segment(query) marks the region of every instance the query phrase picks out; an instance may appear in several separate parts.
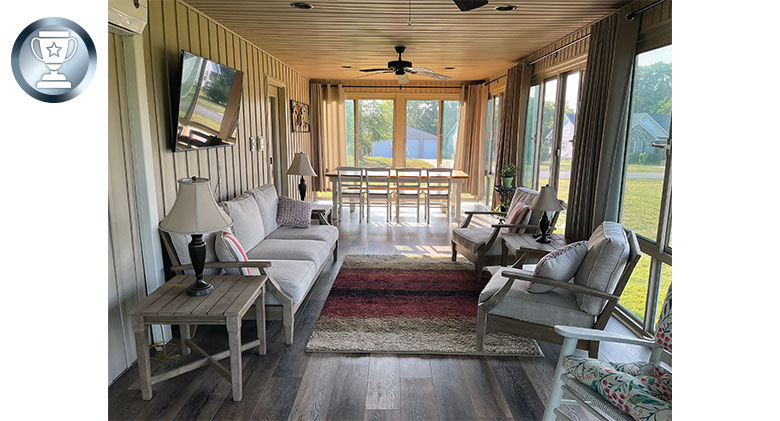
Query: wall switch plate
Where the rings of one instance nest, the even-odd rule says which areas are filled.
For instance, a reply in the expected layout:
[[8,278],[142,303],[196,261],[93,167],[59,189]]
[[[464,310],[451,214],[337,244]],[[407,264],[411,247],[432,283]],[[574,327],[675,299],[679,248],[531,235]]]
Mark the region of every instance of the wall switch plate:
[[259,146],[260,150],[265,150],[265,140],[263,136],[258,136],[257,140],[259,140]]
[[254,137],[250,137],[249,139],[250,141],[250,151],[252,152],[256,151],[256,141]]

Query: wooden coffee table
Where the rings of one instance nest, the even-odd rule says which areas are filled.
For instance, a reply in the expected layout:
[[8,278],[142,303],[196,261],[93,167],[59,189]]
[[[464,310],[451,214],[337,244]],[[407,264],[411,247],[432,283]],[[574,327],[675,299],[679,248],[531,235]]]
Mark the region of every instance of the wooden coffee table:
[[553,234],[549,237],[550,243],[541,243],[536,241],[532,234],[512,234],[502,233],[500,237],[502,242],[502,255],[501,260],[502,266],[506,264],[507,253],[511,253],[515,257],[515,261],[512,266],[516,268],[522,269],[523,262],[534,257],[542,257],[550,252],[569,244],[565,239],[563,234]]
[[[185,289],[195,281],[195,277],[188,275],[178,275],[139,302],[128,314],[132,317],[138,361],[142,398],[146,400],[152,399],[152,385],[208,365],[214,368],[232,384],[233,401],[242,400],[242,365],[241,352],[250,348],[257,347],[259,354],[264,355],[266,351],[264,302],[266,276],[217,275],[204,276],[204,280],[214,285],[214,290],[209,296],[189,297]],[[183,354],[188,355],[191,350],[205,357],[161,374],[151,376],[149,349],[147,343],[147,326],[153,324],[178,324],[181,329]],[[210,355],[192,341],[190,335],[191,324],[227,325],[229,350]],[[253,304],[256,305],[257,330],[258,340],[241,345],[241,326],[242,318]],[[230,357],[230,372],[218,361]]]

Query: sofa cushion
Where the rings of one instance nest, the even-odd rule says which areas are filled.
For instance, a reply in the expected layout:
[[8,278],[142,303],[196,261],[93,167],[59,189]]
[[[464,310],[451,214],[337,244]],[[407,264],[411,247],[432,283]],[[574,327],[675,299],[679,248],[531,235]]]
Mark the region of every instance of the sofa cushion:
[[[587,254],[588,248],[588,241],[579,241],[565,246],[555,250],[542,257],[538,262],[534,270],[534,275],[549,278],[558,281],[567,282],[572,279]],[[553,286],[533,283],[529,289],[529,292],[536,293],[544,293],[556,288]]]
[[[184,234],[169,232],[170,238],[178,259],[181,265],[191,264],[188,246],[192,237],[188,234]],[[204,234],[203,240],[206,244],[206,262],[213,262],[218,260],[215,248],[215,241],[220,231],[213,232]],[[221,273],[221,269],[207,268],[203,272],[204,275],[213,275]],[[185,274],[190,275],[194,275],[194,271],[186,269]]]
[[[613,293],[629,257],[630,249],[626,235],[621,225],[610,221],[605,221],[594,231],[588,241],[588,251],[574,278],[574,283],[583,286],[608,293]],[[577,292],[576,297],[579,308],[593,315],[599,315],[608,301],[604,299]]]
[[[216,236],[215,241],[215,247],[217,256],[220,262],[245,262],[249,260],[245,250],[235,235],[228,229],[221,231],[221,234]],[[256,276],[261,274],[258,268],[248,268],[228,268],[224,269],[225,274],[237,275]]]
[[[528,292],[529,282],[520,280],[515,280],[512,286],[497,306],[488,313],[547,326],[564,325],[591,328],[595,322],[595,317],[579,309],[573,293],[569,291],[558,288],[544,294],[533,294]],[[501,275],[502,269],[499,269],[484,288],[481,293],[479,299],[480,303],[485,302],[502,288],[508,279]],[[531,276],[531,271],[525,271]]]
[[312,240],[325,241],[330,248],[339,238],[339,231],[337,227],[329,225],[311,225],[308,229],[303,229],[287,226],[281,226],[271,233],[267,235],[266,239],[295,240]]
[[262,218],[257,204],[253,197],[245,194],[238,197],[232,200],[219,203],[222,208],[233,220],[232,231],[246,250],[253,248],[265,237],[265,232]]
[[[488,227],[467,227],[465,228],[455,228],[452,232],[452,239],[455,243],[465,247],[472,252],[476,252],[476,250],[487,242],[493,233],[494,228]],[[497,239],[485,255],[501,255],[501,246],[500,241]]]
[[[292,296],[295,305],[299,304],[305,297],[311,285],[315,281],[314,277],[317,271],[314,262],[303,260],[271,260],[271,266],[264,269],[269,277],[286,293]],[[275,305],[281,304],[271,293],[267,291],[265,300],[266,304]]]
[[246,193],[250,195],[256,200],[263,222],[265,233],[267,235],[274,231],[279,227],[276,221],[278,204],[278,199],[277,192],[274,185],[268,184],[255,189],[248,190]]
[[301,240],[273,239],[267,238],[261,242],[247,253],[249,258],[255,260],[304,260],[313,262],[318,267],[327,259],[330,249],[325,241],[307,240]]
[[312,207],[311,203],[282,196],[279,199],[277,214],[277,223],[282,226],[291,226],[301,228],[308,228],[311,224],[311,213]]

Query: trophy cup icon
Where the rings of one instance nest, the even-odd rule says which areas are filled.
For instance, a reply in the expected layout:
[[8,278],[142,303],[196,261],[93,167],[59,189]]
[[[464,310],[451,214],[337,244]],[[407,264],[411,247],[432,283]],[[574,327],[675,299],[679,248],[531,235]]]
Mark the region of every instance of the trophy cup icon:
[[[70,31],[39,31],[38,37],[33,38],[30,44],[32,49],[33,55],[47,66],[50,72],[42,76],[41,80],[37,82],[36,88],[71,88],[71,82],[67,80],[65,75],[57,72],[65,62],[71,59],[76,53],[78,46],[76,38],[70,36]],[[73,43],[73,49],[69,56],[67,53],[72,39]],[[39,57],[34,44],[38,40],[38,49],[41,53]]]

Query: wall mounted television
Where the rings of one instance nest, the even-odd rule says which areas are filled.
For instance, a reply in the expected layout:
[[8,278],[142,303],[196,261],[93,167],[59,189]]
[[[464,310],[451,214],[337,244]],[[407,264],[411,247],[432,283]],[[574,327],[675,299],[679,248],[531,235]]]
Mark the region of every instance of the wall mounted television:
[[187,151],[215,147],[235,145],[238,135],[237,126],[241,99],[243,72],[201,57],[186,51],[182,51],[180,61],[179,83],[173,85],[179,88],[173,95],[173,109],[176,114],[174,121],[176,129],[173,138],[173,147],[175,151]]

